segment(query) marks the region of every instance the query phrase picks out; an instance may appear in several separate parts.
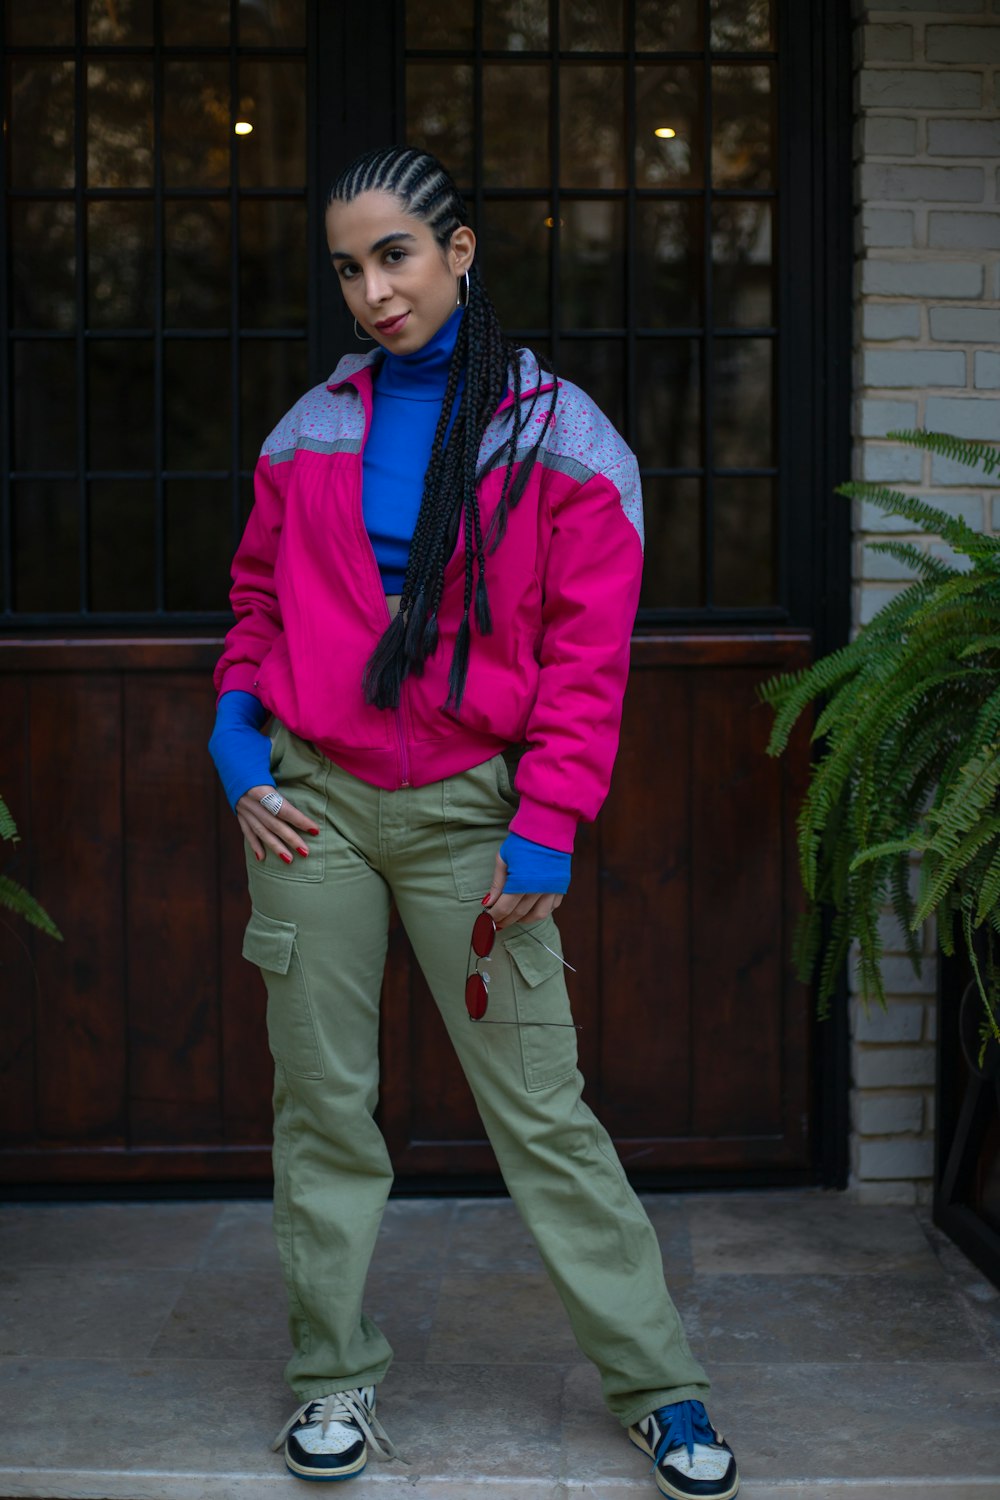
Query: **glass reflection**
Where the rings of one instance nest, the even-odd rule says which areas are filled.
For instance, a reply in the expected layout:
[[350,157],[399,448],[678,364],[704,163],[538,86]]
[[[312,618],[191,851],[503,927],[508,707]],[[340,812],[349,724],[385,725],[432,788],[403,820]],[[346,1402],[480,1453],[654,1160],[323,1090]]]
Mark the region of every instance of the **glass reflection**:
[[307,316],[307,249],[306,204],[294,201],[243,201],[240,211],[240,318],[242,327],[292,327],[305,324]]
[[483,8],[483,47],[488,50],[522,51],[547,49],[549,44],[549,0],[491,0]]
[[560,183],[563,188],[621,188],[625,186],[624,117],[624,69],[617,65],[591,65],[569,64],[560,68]]
[[549,320],[549,250],[551,242],[551,208],[547,203],[530,201],[484,202],[483,218],[477,252],[481,259],[487,290],[505,330],[547,327]]
[[702,17],[702,0],[636,0],[636,46],[638,51],[681,51],[699,49],[703,44]]
[[636,373],[638,430],[636,449],[642,467],[684,468],[699,467],[701,460],[700,442],[701,418],[699,342],[692,339],[639,340],[636,350]]
[[645,551],[640,608],[698,608],[704,604],[703,563],[703,509],[702,480],[692,477],[648,476],[642,481],[645,536]]
[[772,116],[771,65],[726,65],[712,68],[712,177],[714,187],[737,188],[770,188],[773,180],[772,166],[774,123]]
[[773,323],[772,268],[772,223],[773,205],[766,201],[746,201],[723,199],[713,203],[713,317],[716,326],[769,326]]
[[744,51],[770,49],[773,44],[772,0],[711,0],[710,46],[716,50]]
[[74,64],[70,62],[27,61],[12,59],[8,66],[10,94],[10,186],[15,189],[46,189],[73,188],[75,179],[74,108]]
[[167,187],[226,187],[230,179],[230,158],[231,124],[228,61],[194,57],[183,62],[169,62],[164,65],[164,97],[162,137],[164,178]]
[[103,60],[87,66],[87,179],[89,187],[112,188],[152,187],[153,172],[152,65],[131,58],[121,62]]
[[15,341],[13,347],[13,465],[18,470],[62,471],[75,469],[77,462],[77,436],[75,416],[76,362],[75,346],[72,340]]
[[223,45],[230,41],[230,0],[171,0],[163,8],[163,27],[164,41],[167,46]]
[[17,46],[73,46],[75,5],[73,0],[31,0],[31,4],[14,1],[6,7],[6,38],[9,44]]
[[87,205],[88,252],[87,257],[88,286],[87,307],[88,325],[92,327],[151,328],[154,320],[152,267],[154,228],[153,205],[147,201],[96,200]]
[[153,0],[89,0],[87,9],[86,36],[88,45],[150,45],[153,40]]
[[513,188],[538,188],[548,186],[550,174],[549,151],[549,68],[542,64],[524,64],[488,63],[483,65],[483,178],[486,185]]
[[152,483],[140,481],[101,481],[89,485],[89,608],[101,612],[150,611],[156,609],[156,558],[154,496]]
[[567,340],[560,342],[557,373],[581,386],[609,418],[620,433],[625,431],[624,349],[623,341],[619,339],[583,340]]
[[41,480],[16,483],[11,488],[12,528],[13,609],[22,613],[77,612],[80,607],[79,560],[79,501],[75,483]]
[[230,584],[229,568],[233,546],[231,532],[231,488],[227,481],[189,480],[169,482],[165,487],[165,603],[169,610],[217,611],[226,609]]
[[713,340],[713,398],[714,406],[713,463],[716,468],[767,467],[774,463],[772,368],[773,343],[771,339],[726,338]]
[[[703,69],[700,64],[640,65],[636,67],[636,181],[639,188],[699,187],[703,185],[703,154],[702,101]],[[656,135],[656,131],[673,131],[670,137]]]
[[153,346],[151,341],[102,339],[91,340],[87,346],[89,441],[89,463],[91,468],[103,470],[151,470],[154,462]]
[[640,201],[636,206],[636,318],[639,326],[648,328],[693,327],[700,324],[702,315],[703,246],[703,216],[700,201]]
[[562,200],[560,212],[563,219],[560,240],[560,281],[561,317],[564,325],[574,329],[621,326],[625,320],[624,292],[625,284],[625,208],[622,202],[602,201],[573,202]]
[[76,322],[75,283],[75,210],[71,202],[23,202],[14,200],[9,203],[11,254],[11,325],[16,328],[39,330],[72,329]]
[[408,0],[405,7],[406,47],[412,49],[471,50],[473,46],[473,0]]
[[776,532],[773,480],[768,477],[733,477],[715,479],[713,499],[713,601],[717,606],[732,607],[766,606],[777,602]]
[[305,46],[306,0],[240,0],[239,13],[239,42],[241,46]]
[[473,175],[472,130],[472,67],[464,64],[408,63],[406,71],[406,96],[407,141],[414,146],[432,152],[444,163],[458,184],[471,184]]
[[623,51],[625,46],[624,31],[624,0],[560,0],[560,51]]
[[241,467],[253,470],[265,439],[274,426],[277,414],[285,411],[308,389],[306,340],[248,339],[241,342],[240,373]]
[[171,470],[228,470],[231,462],[231,403],[230,340],[166,340],[164,347],[164,416],[166,467]]
[[181,200],[165,203],[164,210],[165,322],[167,327],[214,328],[228,326],[230,319],[230,269],[229,204]]
[[238,143],[240,185],[246,187],[304,187],[306,175],[305,128],[306,92],[305,63],[295,60],[269,60],[240,63],[238,117],[254,125],[251,133],[236,138]]

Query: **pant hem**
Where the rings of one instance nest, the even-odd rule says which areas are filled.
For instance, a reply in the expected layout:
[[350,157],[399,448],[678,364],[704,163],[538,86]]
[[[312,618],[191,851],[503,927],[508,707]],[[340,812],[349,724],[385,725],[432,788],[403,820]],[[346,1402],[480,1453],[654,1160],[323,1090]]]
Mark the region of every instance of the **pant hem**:
[[315,1381],[292,1387],[293,1393],[300,1402],[314,1400],[367,1386],[378,1386],[384,1378],[386,1372],[384,1368],[380,1373],[341,1378],[328,1381]]
[[613,1413],[625,1428],[634,1425],[660,1407],[686,1400],[704,1401],[710,1390],[709,1385],[688,1385],[658,1392],[644,1396],[641,1404],[627,1409],[624,1414]]

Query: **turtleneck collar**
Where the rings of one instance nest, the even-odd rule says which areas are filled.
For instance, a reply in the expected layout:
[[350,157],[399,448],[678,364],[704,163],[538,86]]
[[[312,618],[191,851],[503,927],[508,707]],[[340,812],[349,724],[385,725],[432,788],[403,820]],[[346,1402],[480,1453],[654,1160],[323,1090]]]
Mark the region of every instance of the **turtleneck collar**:
[[387,352],[375,377],[375,386],[379,393],[419,401],[440,402],[445,394],[449,366],[457,337],[464,308],[458,307],[440,328],[422,348],[410,354],[402,355]]

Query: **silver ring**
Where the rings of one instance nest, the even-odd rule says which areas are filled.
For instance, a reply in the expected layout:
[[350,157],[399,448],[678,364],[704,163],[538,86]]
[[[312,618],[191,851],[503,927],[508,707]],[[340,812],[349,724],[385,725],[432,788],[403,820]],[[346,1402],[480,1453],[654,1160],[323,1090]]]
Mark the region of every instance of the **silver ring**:
[[283,805],[283,797],[276,791],[270,791],[261,797],[259,801],[264,808],[275,816],[278,816]]

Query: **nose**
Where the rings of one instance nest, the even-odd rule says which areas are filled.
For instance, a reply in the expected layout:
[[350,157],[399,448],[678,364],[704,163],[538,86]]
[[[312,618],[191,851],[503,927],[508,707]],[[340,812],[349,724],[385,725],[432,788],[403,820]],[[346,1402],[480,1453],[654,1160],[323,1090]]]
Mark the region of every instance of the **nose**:
[[391,289],[380,267],[374,268],[365,274],[365,300],[370,307],[374,308],[391,296]]

